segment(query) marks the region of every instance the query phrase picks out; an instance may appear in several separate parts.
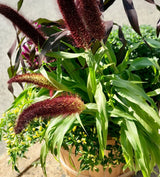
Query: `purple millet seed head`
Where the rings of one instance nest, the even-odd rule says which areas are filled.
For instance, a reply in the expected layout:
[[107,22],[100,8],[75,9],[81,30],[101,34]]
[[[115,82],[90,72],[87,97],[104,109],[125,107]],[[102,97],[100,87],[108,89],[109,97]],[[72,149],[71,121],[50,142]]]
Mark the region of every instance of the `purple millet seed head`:
[[100,40],[104,38],[105,32],[105,28],[102,20],[101,19],[101,13],[98,5],[97,0],[78,0],[79,2],[80,15],[81,15],[88,31],[93,38]]
[[38,118],[40,117],[49,119],[47,118],[50,118],[55,117],[61,115],[65,117],[65,116],[73,114],[78,113],[80,114],[85,108],[85,106],[83,102],[79,97],[71,95],[66,95],[68,96],[61,96],[56,98],[44,100],[31,105],[22,112],[19,117],[17,123],[15,127],[15,133],[17,134],[21,132],[26,126],[26,125],[36,117]]
[[28,37],[38,46],[38,44],[41,48],[42,47],[46,39],[45,38],[42,33],[43,32],[41,32],[37,29],[22,16],[20,14],[10,7],[6,5],[2,4],[0,4],[0,14],[4,15],[7,18],[15,25]]
[[54,87],[42,74],[38,73],[28,73],[26,74],[18,75],[12,78],[8,81],[8,84],[10,84],[14,82],[23,83],[21,82],[31,83],[37,85],[37,86],[46,88],[50,90],[56,90],[58,89]]
[[67,28],[70,30],[72,37],[74,40],[77,46],[77,47],[88,48],[90,40],[91,40],[90,35],[86,29],[76,7],[74,0],[57,0],[59,7],[65,21]]

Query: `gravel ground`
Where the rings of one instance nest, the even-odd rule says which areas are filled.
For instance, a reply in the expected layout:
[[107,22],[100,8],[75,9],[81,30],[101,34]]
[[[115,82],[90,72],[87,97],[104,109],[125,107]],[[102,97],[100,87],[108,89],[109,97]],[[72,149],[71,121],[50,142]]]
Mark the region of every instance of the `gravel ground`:
[[[7,56],[8,49],[9,49],[15,38],[14,28],[10,22],[4,18],[5,17],[0,16],[0,69],[1,73],[0,92],[0,115],[8,108],[13,100],[13,99],[12,95],[8,92],[7,85],[8,76],[7,73],[7,69],[9,65],[9,60]],[[34,20],[40,17],[44,17],[49,19],[52,20],[56,20],[60,18],[61,16],[57,8],[56,0],[45,0],[47,1],[41,0],[26,0],[28,1],[24,1],[24,5],[20,12],[29,20]],[[144,3],[144,1],[137,0],[133,0],[136,9],[138,14],[140,24],[146,24],[150,25],[155,26],[160,16],[158,11],[156,11],[155,7],[152,5],[148,3]],[[107,20],[114,20],[114,22],[116,22],[121,25],[125,24],[129,24],[127,18],[123,9],[122,2],[119,0],[117,0],[112,7],[108,9],[108,10],[104,15],[104,19]],[[18,0],[0,0],[0,3],[4,3],[9,5],[14,8],[16,8],[16,4]],[[0,155],[4,155],[5,149],[5,144],[0,142]],[[15,83],[14,87],[16,90],[16,94],[20,93],[20,89]],[[3,157],[3,161],[1,157],[0,161],[0,165],[5,160],[6,163],[6,158]],[[61,173],[61,176],[61,177],[65,177],[65,175]],[[140,172],[137,177],[141,177],[141,176]],[[56,167],[57,173],[58,174],[58,167]],[[54,175],[54,177],[59,176],[60,176],[60,173],[59,175]],[[2,170],[4,171],[8,169],[7,168]],[[42,176],[44,175],[40,175],[38,176],[36,175],[38,177]],[[152,175],[152,177],[155,177],[155,175]],[[4,176],[1,173],[2,177]],[[35,176],[35,175],[31,175],[31,176]],[[29,177],[29,175],[26,176]]]

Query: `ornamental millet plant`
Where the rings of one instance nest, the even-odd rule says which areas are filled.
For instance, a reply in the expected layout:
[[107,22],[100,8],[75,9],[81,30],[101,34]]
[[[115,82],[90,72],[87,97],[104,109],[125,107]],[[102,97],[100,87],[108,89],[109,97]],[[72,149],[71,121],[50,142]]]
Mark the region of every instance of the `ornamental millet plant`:
[[[80,1],[80,8],[79,12],[73,0],[66,1],[58,0],[58,3],[62,13],[65,21],[68,28],[71,32],[72,36],[76,43],[78,47],[88,48],[91,37],[99,40],[103,38],[105,32],[104,27],[100,18],[100,14],[97,3],[93,1],[94,2],[86,1]],[[82,102],[80,106],[78,102],[78,98],[74,100],[72,96],[71,97],[67,96],[66,99],[63,95],[62,97],[55,98],[48,100],[36,103],[23,111],[19,117],[15,130],[16,133],[20,133],[23,129],[27,123],[28,123],[35,117],[48,117],[61,115],[66,115],[74,113],[79,113],[84,110],[84,106]],[[19,83],[23,82],[32,83],[37,85],[41,87],[44,87],[50,90],[57,90],[43,75],[39,74],[22,74],[24,75],[15,76],[7,82],[10,84],[14,82],[18,82]],[[1,13],[11,20],[15,24],[29,37],[34,41],[36,41],[35,44],[38,44],[39,36],[37,41],[31,36],[35,34],[30,33],[31,29],[28,30],[28,34],[21,26],[23,19],[26,26],[30,26],[27,28],[33,28],[41,38],[41,45],[42,43],[42,36],[40,32],[31,25],[12,9],[5,5],[1,5],[2,10]],[[92,4],[93,6],[91,11],[88,11],[86,7]],[[16,20],[12,19],[10,14],[17,16]],[[92,14],[92,10],[95,12],[94,17],[95,21],[93,21]],[[96,27],[98,24],[99,28],[97,30]],[[74,14],[70,14],[71,11]],[[73,16],[75,17],[73,21]],[[44,39],[43,42],[44,45]],[[70,103],[71,107],[69,105]]]
[[[61,146],[71,148],[76,145],[77,151],[83,153],[79,148],[81,139],[85,152],[85,137],[87,136],[88,144],[93,140],[91,144],[96,147],[94,148],[96,162],[90,163],[87,158],[82,160],[82,167],[94,169],[95,165],[101,164],[106,169],[108,159],[105,154],[107,139],[109,136],[113,136],[119,149],[124,158],[120,158],[116,165],[125,161],[127,166],[136,171],[141,169],[144,177],[149,177],[155,164],[160,165],[160,141],[158,131],[160,127],[160,120],[155,102],[147,95],[141,84],[141,79],[133,72],[139,61],[139,57],[135,62],[129,59],[131,48],[120,65],[108,41],[104,44],[103,40],[114,24],[112,22],[108,28],[104,28],[106,23],[101,19],[101,13],[99,9],[99,4],[102,9],[106,8],[106,4],[112,4],[114,0],[107,1],[85,0],[57,0],[61,12],[67,29],[63,29],[59,26],[60,30],[69,31],[69,35],[74,41],[72,45],[64,40],[59,44],[68,46],[63,51],[55,50],[50,47],[46,48],[49,44],[49,38],[46,42],[47,37],[27,21],[18,13],[6,5],[0,5],[0,13],[9,19],[31,40],[39,47],[46,50],[41,55],[45,53],[45,57],[55,61],[53,64],[57,68],[55,70],[47,69],[48,63],[43,63],[37,71],[26,70],[30,73],[15,76],[8,81],[9,85],[15,82],[21,83],[24,82],[29,83],[36,93],[31,105],[26,101],[27,108],[23,108],[19,113],[17,122],[15,124],[15,132],[18,138],[25,134],[28,128],[35,121],[31,122],[36,116],[38,120],[45,120],[52,119],[49,125],[45,130],[42,136],[44,140],[41,152],[41,164],[45,173],[45,165],[46,157],[49,151],[56,156],[60,157]],[[125,9],[128,14],[132,17],[129,21],[136,20],[135,14],[131,0],[123,0],[124,4],[130,9]],[[153,60],[146,59],[158,74],[160,66]],[[17,102],[23,101],[23,96],[28,90],[29,85],[15,101],[15,107]],[[83,130],[84,135],[77,143],[78,129]],[[21,26],[23,19],[26,26],[28,25],[29,33]],[[95,130],[92,138],[91,131],[87,132],[90,129]],[[15,16],[18,20],[13,19],[8,12]],[[73,142],[69,141],[68,136],[72,136]],[[124,40],[122,33],[120,36],[123,42]],[[138,28],[137,23],[133,28]],[[53,93],[49,96],[49,90]],[[142,64],[145,60],[139,64],[143,67]],[[92,151],[89,148],[87,152]],[[94,141],[96,136],[96,142]]]
[[[58,0],[58,3],[68,27],[78,47],[82,47],[83,46],[84,48],[89,47],[89,34],[91,34],[92,38],[99,39],[99,40],[103,38],[105,30],[101,20],[99,11],[98,6],[96,2],[87,2],[80,1],[80,9],[81,14],[78,13],[78,10],[75,5],[74,0],[66,1]],[[61,96],[63,97],[59,97],[36,103],[25,110],[23,111],[19,117],[18,122],[15,128],[15,133],[20,133],[26,125],[28,123],[35,117],[49,117],[61,115],[68,115],[74,113],[80,113],[84,110],[85,106],[84,106],[82,101],[80,105],[80,99],[76,98],[75,100],[73,96],[66,96],[68,97]],[[38,74],[34,73],[35,74],[25,74],[16,76],[10,79],[8,82],[10,84],[14,82],[18,82],[19,83],[23,82],[32,83],[37,85],[41,87],[44,87],[50,90],[57,90],[42,74]],[[91,9],[95,11],[95,13],[94,17],[95,21],[91,18],[92,11],[86,12],[86,7],[87,7],[92,4],[93,4],[93,8]],[[75,14],[77,18],[74,18],[74,24],[72,19],[74,14],[70,14],[69,11]],[[97,25],[101,26],[95,31],[94,29]],[[97,33],[99,36],[98,38],[96,35]]]

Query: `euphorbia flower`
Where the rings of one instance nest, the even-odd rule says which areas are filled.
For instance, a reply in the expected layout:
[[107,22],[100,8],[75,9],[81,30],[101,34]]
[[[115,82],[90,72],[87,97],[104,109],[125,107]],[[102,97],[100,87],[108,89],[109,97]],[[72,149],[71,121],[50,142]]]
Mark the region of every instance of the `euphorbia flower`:
[[27,36],[38,46],[38,44],[41,48],[42,47],[46,39],[45,38],[43,34],[30,23],[22,16],[20,14],[10,7],[6,5],[2,4],[0,4],[0,14],[4,15],[7,18],[16,26]]
[[74,40],[77,46],[77,47],[81,47],[85,48],[89,46],[88,45],[90,41],[90,35],[86,29],[81,17],[78,11],[74,2],[74,0],[57,0],[59,7],[65,21],[66,25],[68,29],[71,33],[72,37]]
[[79,97],[71,95],[67,95],[65,96],[60,96],[56,98],[44,100],[45,101],[36,102],[38,103],[33,104],[24,110],[20,115],[16,126],[15,127],[15,133],[17,134],[21,132],[31,120],[33,120],[35,117],[40,118],[38,117],[46,118],[50,118],[55,117],[61,115],[65,117],[72,114],[78,113],[80,114],[85,108],[85,106],[83,102]]
[[42,74],[38,73],[28,73],[26,74],[18,75],[12,78],[8,81],[8,84],[10,84],[14,82],[19,82],[17,83],[25,82],[34,84],[40,86],[38,87],[43,87],[48,89],[51,90],[57,90],[57,88],[52,85],[52,83],[47,80]]

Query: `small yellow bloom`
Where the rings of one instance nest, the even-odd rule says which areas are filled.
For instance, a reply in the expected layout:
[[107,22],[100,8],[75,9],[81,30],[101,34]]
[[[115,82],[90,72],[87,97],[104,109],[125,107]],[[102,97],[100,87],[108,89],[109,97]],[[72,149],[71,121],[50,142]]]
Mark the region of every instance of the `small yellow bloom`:
[[84,138],[81,139],[82,143],[83,144],[87,144],[86,139]]
[[8,129],[10,130],[9,131],[11,132],[15,129],[12,127]]
[[[28,92],[28,97],[31,97],[31,92]],[[28,100],[30,100],[29,98]]]
[[33,138],[37,138],[36,134],[35,136],[34,134]]
[[12,123],[9,123],[8,126],[9,127],[13,126]]
[[11,133],[10,135],[14,138],[15,137],[15,133]]
[[92,160],[95,164],[95,159],[93,158],[92,159]]
[[42,131],[43,129],[43,127],[41,125],[39,128],[39,131]]
[[36,136],[39,137],[39,134],[36,130]]
[[27,136],[27,140],[30,141],[32,140],[30,136]]
[[75,131],[77,127],[78,126],[74,126],[72,130],[74,133]]
[[5,141],[8,143],[6,144],[11,144],[11,141],[9,140]]
[[82,143],[83,145],[88,143],[84,141]]
[[19,108],[22,109],[23,107],[23,105],[19,105]]
[[86,139],[85,138],[81,138],[81,141],[86,141]]
[[26,143],[25,142],[21,142],[21,145],[26,145]]

